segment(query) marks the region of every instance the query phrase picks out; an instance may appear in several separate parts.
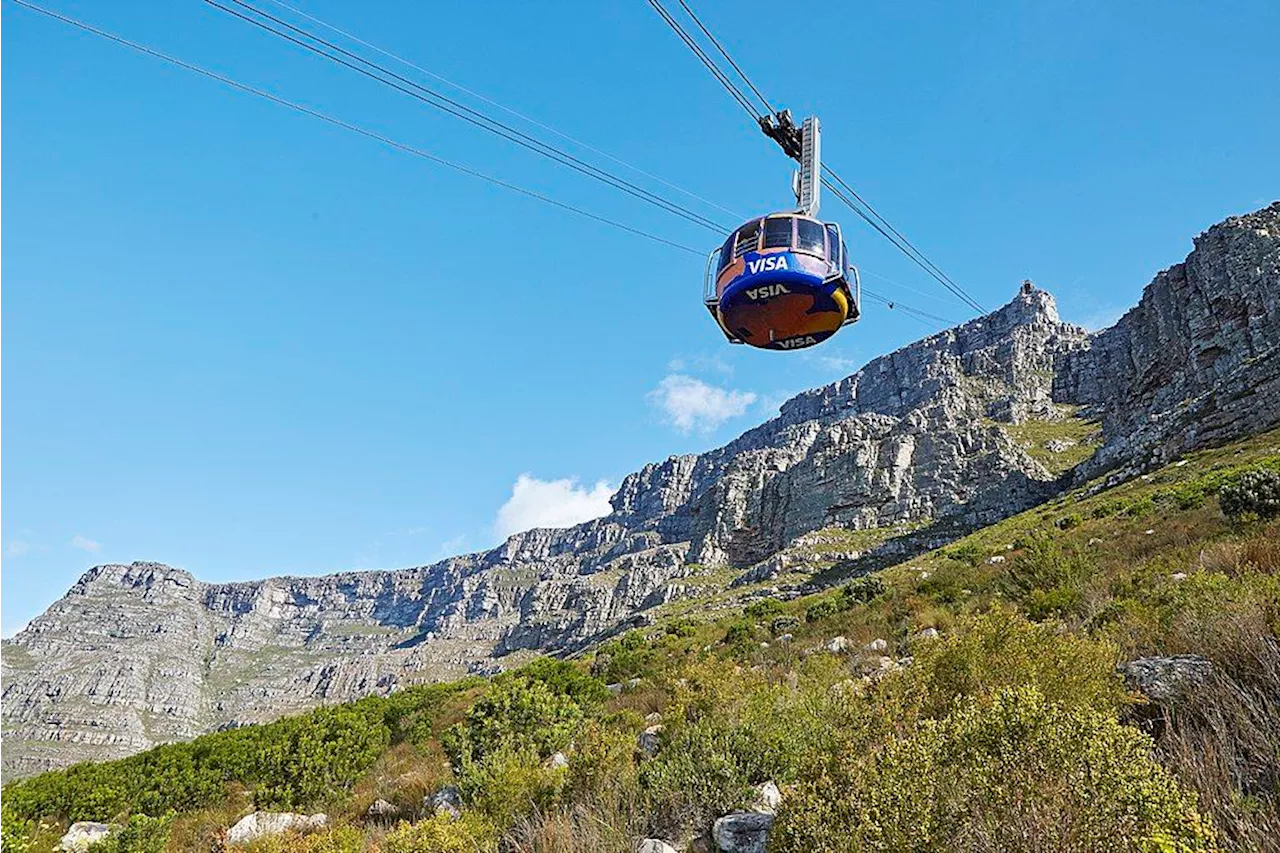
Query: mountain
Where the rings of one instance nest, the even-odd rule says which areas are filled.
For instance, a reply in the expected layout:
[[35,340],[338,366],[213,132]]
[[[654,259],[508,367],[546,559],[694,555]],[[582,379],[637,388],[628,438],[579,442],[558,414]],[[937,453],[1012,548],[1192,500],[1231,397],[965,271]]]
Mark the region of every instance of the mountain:
[[496,549],[410,569],[224,584],[205,584],[181,569],[150,563],[97,566],[3,647],[4,773],[8,779],[81,760],[122,756],[164,742],[417,682],[493,670],[541,651],[570,651],[656,616],[764,595],[786,597],[952,540],[1105,474],[1117,482],[1193,450],[1280,425],[1280,202],[1252,214],[1227,219],[1199,236],[1188,259],[1156,275],[1135,307],[1113,327],[1094,334],[1059,320],[1052,296],[1027,284],[1005,307],[879,358],[846,379],[799,395],[782,406],[779,416],[709,453],[669,458],[624,478],[607,517],[563,530],[535,530],[515,535]]

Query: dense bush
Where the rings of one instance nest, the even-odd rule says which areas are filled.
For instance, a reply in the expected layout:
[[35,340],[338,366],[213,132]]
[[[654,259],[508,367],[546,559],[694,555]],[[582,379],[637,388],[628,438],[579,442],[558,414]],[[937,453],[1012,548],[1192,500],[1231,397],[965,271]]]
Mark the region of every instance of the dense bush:
[[1104,853],[1161,849],[1187,851],[1216,849],[1212,831],[1194,810],[1194,799],[1180,790],[1173,778],[1152,759],[1150,738],[1103,713],[1051,704],[1037,689],[1025,687],[1000,691],[990,703],[970,700],[939,721],[925,721],[872,753],[849,754],[812,779],[805,779],[785,802],[770,847],[781,853],[852,853],[928,851],[1062,850]]
[[842,590],[843,596],[852,603],[868,603],[886,592],[886,586],[878,576],[868,575],[856,579],[845,585]]
[[1219,496],[1220,505],[1224,514],[1235,522],[1251,518],[1269,520],[1280,516],[1280,471],[1267,468],[1259,468],[1242,473],[1232,482],[1222,487]]
[[385,750],[390,741],[392,728],[403,729],[402,721],[436,707],[444,692],[456,693],[460,686],[408,691],[390,698],[373,697],[345,705],[324,708],[268,724],[206,735],[187,743],[166,745],[117,761],[80,764],[4,786],[5,813],[15,821],[51,816],[71,820],[110,820],[128,813],[160,816],[170,811],[187,812],[222,801],[231,782],[255,788],[255,802],[261,807],[300,808],[349,788]]
[[31,836],[35,829],[34,821],[18,817],[14,809],[10,808],[6,802],[0,810],[0,850],[4,853],[27,853],[31,845]]
[[92,846],[93,853],[164,853],[169,838],[173,817],[171,814],[156,818],[143,815],[132,816],[125,825],[114,831],[103,841]]
[[413,824],[403,823],[383,838],[381,848],[382,853],[492,853],[497,850],[497,832],[489,822],[475,813],[468,812],[456,820],[446,815],[439,815]]
[[488,755],[501,751],[530,753],[537,759],[543,759],[567,745],[584,720],[584,709],[569,694],[556,692],[540,680],[519,677],[500,680],[468,711],[464,720],[450,729],[441,740],[454,768],[464,768],[483,761]]

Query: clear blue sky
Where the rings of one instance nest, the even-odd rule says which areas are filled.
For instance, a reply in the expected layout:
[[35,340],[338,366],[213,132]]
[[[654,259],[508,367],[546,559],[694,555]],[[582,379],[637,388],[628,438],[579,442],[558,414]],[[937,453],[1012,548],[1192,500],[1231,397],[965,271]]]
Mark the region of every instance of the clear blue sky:
[[[651,460],[712,447],[766,418],[787,394],[832,380],[927,331],[915,321],[869,304],[864,321],[806,355],[728,348],[699,304],[700,260],[428,164],[3,3],[3,632],[9,636],[94,563],[151,559],[183,566],[207,580],[411,565],[494,544],[501,532],[534,520],[588,515],[624,474]],[[798,114],[821,115],[826,158],[951,275],[991,308],[1008,299],[1027,275],[1055,293],[1066,318],[1097,326],[1114,319],[1158,269],[1182,259],[1201,228],[1280,196],[1280,3],[1251,2],[830,3],[785,23],[778,3],[701,1],[695,5],[765,91]],[[644,2],[350,3],[298,0],[306,10],[744,215],[788,206],[789,167]],[[262,34],[197,2],[101,3],[49,0],[57,9],[533,189],[709,250],[717,238]],[[938,289],[828,197],[823,213],[844,220],[856,261],[868,271],[935,295]],[[964,319],[961,307],[869,277],[866,283],[931,312]]]

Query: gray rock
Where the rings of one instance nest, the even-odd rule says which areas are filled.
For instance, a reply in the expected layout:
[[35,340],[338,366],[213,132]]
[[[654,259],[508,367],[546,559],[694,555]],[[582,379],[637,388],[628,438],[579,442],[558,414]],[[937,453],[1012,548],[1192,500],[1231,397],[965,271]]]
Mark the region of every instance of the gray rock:
[[1119,670],[1127,685],[1155,703],[1169,705],[1184,699],[1207,683],[1213,673],[1212,663],[1207,659],[1197,655],[1178,655],[1140,658],[1120,665]]
[[105,823],[86,821],[72,823],[60,841],[59,850],[71,853],[83,853],[88,850],[91,845],[104,840],[111,832],[111,826]]
[[462,802],[459,789],[455,786],[451,785],[442,788],[426,798],[424,804],[429,811],[438,814],[446,814],[455,819],[461,816]]
[[568,767],[569,762],[566,756],[561,752],[556,752],[550,756],[547,762],[547,766],[552,769],[563,769]]
[[328,823],[327,815],[321,814],[307,815],[292,813],[256,812],[241,819],[228,830],[226,840],[228,844],[243,844],[261,837],[279,834],[286,832],[309,832],[323,829]]
[[382,820],[389,820],[398,816],[400,812],[399,808],[385,799],[378,799],[371,804],[366,813],[367,818]]
[[[717,449],[652,463],[623,479],[606,517],[561,530],[538,529],[516,534],[494,549],[412,568],[215,584],[200,582],[183,570],[154,563],[97,566],[3,647],[3,773],[7,780],[91,758],[119,757],[229,725],[260,723],[305,707],[391,692],[416,683],[498,671],[502,656],[525,650],[564,654],[653,621],[652,609],[675,600],[721,591],[735,575],[757,579],[836,561],[851,569],[907,559],[1099,477],[1120,483],[1198,447],[1260,432],[1280,423],[1280,207],[1279,203],[1246,216],[1233,217],[1199,235],[1187,260],[1156,275],[1137,305],[1113,327],[1094,333],[1061,321],[1049,293],[1029,287],[994,311],[875,359],[851,376],[796,396],[773,418]],[[1006,426],[1065,418],[1070,406],[1102,425],[1094,456],[1059,476],[1013,440]],[[812,533],[829,528],[896,531],[880,546],[816,551]],[[735,570],[707,580],[697,565]]]
[[676,848],[662,840],[649,838],[641,840],[638,844],[636,849],[636,853],[678,853]]
[[939,633],[937,629],[932,627],[927,627],[918,634],[918,639],[934,639],[938,637]]
[[768,835],[775,821],[774,815],[766,812],[740,812],[723,816],[714,822],[712,835],[720,853],[765,853]]
[[876,638],[863,646],[864,651],[879,653],[887,652],[888,646],[887,641],[881,638]]
[[656,755],[660,748],[661,742],[661,734],[664,728],[662,724],[656,724],[648,727],[638,736],[637,745],[641,751],[650,756]]
[[770,780],[755,786],[754,791],[754,799],[750,810],[758,812],[775,813],[781,804],[782,796],[780,789],[774,781]]
[[826,650],[834,654],[842,653],[850,647],[850,642],[845,636],[836,636],[829,641],[825,646]]

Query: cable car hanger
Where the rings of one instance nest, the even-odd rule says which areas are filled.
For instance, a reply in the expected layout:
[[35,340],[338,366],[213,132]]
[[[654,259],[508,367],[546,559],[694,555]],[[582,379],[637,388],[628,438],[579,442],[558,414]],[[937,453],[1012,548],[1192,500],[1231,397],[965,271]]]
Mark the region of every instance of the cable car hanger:
[[820,122],[812,115],[797,128],[788,110],[760,119],[761,128],[799,161],[799,168],[793,175],[792,186],[796,202],[795,210],[769,214],[749,221],[730,234],[721,247],[709,253],[703,285],[703,303],[730,342],[764,349],[788,351],[814,346],[861,317],[861,290],[857,269],[851,265],[839,224],[818,220],[822,182]]

